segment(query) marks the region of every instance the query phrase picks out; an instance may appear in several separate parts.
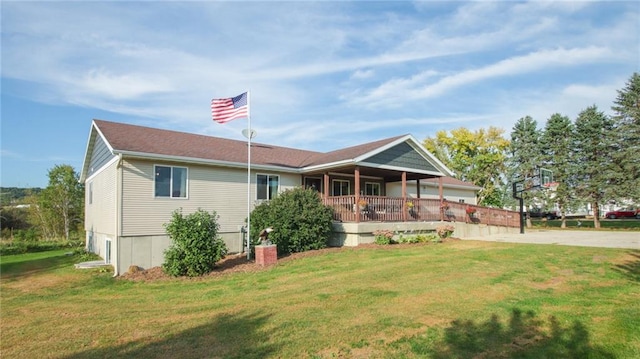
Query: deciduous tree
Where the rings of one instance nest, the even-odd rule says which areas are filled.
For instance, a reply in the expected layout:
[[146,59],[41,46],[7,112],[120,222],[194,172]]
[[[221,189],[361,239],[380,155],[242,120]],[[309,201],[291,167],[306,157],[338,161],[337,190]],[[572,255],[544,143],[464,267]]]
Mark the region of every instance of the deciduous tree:
[[69,165],[57,165],[48,171],[49,182],[48,186],[41,192],[37,198],[37,202],[33,209],[35,213],[35,217],[40,225],[45,236],[58,236],[62,234],[66,240],[70,240],[70,234],[72,226],[76,222],[81,223],[83,216],[83,209],[84,187],[79,181],[79,176],[75,171],[73,167]]
[[503,207],[502,201],[503,175],[509,142],[503,135],[504,130],[494,127],[472,131],[466,128],[460,128],[449,131],[437,131],[435,138],[428,138],[424,140],[424,146],[455,173],[456,177],[461,180],[471,182],[482,188],[478,195],[478,203],[487,206]]

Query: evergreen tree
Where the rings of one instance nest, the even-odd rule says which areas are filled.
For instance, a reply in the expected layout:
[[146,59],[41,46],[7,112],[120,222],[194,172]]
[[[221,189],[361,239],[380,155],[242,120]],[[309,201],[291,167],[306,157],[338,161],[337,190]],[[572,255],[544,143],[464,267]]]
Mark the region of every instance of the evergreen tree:
[[614,153],[614,162],[617,166],[617,176],[615,176],[614,194],[618,199],[640,201],[640,74],[634,73],[628,81],[624,89],[618,91],[618,95],[612,107],[614,112],[613,121],[614,119],[616,141],[612,144],[615,148]]
[[547,192],[547,200],[555,202],[558,206],[561,214],[562,228],[566,228],[566,220],[565,216],[567,211],[572,208],[575,201],[574,187],[571,176],[573,167],[571,161],[573,149],[573,124],[569,118],[556,113],[548,119],[541,137],[541,158],[543,167],[553,172],[553,181],[559,184],[554,192]]
[[[509,188],[511,188],[513,182],[536,175],[536,168],[541,164],[540,149],[540,132],[537,128],[537,122],[529,116],[518,119],[514,126],[511,135],[511,143],[510,147],[511,157],[509,158],[508,175],[510,179]],[[532,198],[532,193],[525,191],[522,195],[526,203],[530,203]]]
[[612,165],[613,121],[609,118],[594,105],[582,111],[578,116],[575,122],[575,141],[576,185],[577,194],[585,200],[591,203],[594,216],[594,228],[600,228],[600,205],[605,200],[612,177],[611,173]]

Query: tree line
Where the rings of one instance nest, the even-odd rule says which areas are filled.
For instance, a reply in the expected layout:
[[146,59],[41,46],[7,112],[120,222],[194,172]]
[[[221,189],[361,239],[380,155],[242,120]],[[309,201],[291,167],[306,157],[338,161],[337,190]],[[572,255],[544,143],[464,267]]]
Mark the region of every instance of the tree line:
[[609,116],[593,105],[583,109],[573,121],[567,116],[555,112],[540,129],[536,120],[529,116],[522,117],[515,124],[508,139],[504,137],[504,130],[496,127],[471,131],[465,128],[437,132],[434,137],[425,139],[424,146],[456,173],[456,178],[479,185],[478,203],[485,206],[514,208],[515,203],[512,197],[512,184],[524,178],[533,176],[539,167],[551,170],[558,187],[553,191],[538,191],[524,192],[525,200],[529,206],[557,207],[562,215],[562,226],[565,227],[565,215],[587,204],[591,207],[594,217],[594,227],[599,228],[600,209],[603,204],[636,205],[640,202],[640,74],[634,73],[626,83],[624,88],[617,90],[617,96],[612,105],[613,115]]
[[24,241],[53,240],[65,239],[63,240],[83,239],[84,207],[84,185],[79,182],[79,175],[71,165],[57,165],[48,171],[49,182],[46,188],[27,189],[7,188],[2,188],[3,200],[0,215],[0,223],[2,239],[15,239]]

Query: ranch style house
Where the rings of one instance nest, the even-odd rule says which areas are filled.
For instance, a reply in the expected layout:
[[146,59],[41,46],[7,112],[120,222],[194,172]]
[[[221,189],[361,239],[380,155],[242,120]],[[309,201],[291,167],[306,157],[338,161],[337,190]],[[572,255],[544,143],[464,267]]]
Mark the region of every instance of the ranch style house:
[[[231,252],[242,253],[247,212],[247,142],[99,120],[92,120],[80,181],[85,184],[85,225],[87,250],[97,254],[114,267],[115,275],[123,273],[132,265],[147,268],[161,265],[164,260],[164,252],[171,242],[164,229],[174,210],[181,208],[186,215],[200,209],[217,212],[221,236]],[[420,224],[431,223],[424,228],[434,230],[434,224],[444,220],[470,222],[464,209],[477,208],[475,200],[479,187],[452,178],[453,173],[430,153],[412,135],[402,135],[324,153],[257,143],[251,143],[251,168],[249,190],[252,206],[271,199],[286,190],[301,186],[316,189],[326,204],[334,208],[334,236],[330,245],[355,245],[374,241],[371,232],[377,228],[416,229]],[[512,216],[486,212],[485,218],[501,218],[502,225],[518,227]]]

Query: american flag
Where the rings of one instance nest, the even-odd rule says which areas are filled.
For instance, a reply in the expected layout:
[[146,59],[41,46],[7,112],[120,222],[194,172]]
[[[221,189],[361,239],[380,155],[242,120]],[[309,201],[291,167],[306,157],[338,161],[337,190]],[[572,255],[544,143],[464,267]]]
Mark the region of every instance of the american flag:
[[248,99],[248,93],[244,93],[232,98],[214,99],[211,102],[211,107],[213,120],[222,124],[232,120],[249,116]]

